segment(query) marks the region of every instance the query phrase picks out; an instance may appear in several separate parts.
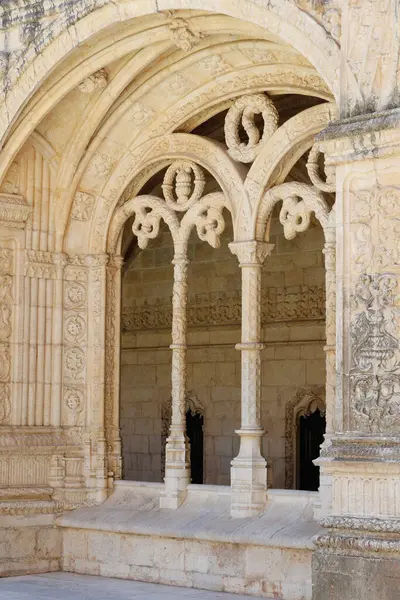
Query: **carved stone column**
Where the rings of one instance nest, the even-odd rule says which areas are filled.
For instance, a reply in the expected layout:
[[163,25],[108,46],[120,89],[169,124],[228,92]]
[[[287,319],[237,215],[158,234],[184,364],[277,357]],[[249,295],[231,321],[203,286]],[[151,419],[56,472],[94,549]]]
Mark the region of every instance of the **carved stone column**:
[[[398,110],[382,114],[366,115],[333,124],[319,136],[319,146],[325,153],[328,164],[336,167],[336,256],[336,365],[337,373],[335,399],[328,397],[327,402],[333,410],[327,421],[329,443],[323,445],[320,460],[321,480],[330,479],[332,483],[332,497],[321,495],[322,511],[320,521],[327,531],[315,539],[318,549],[313,558],[314,599],[328,597],[334,600],[347,600],[364,597],[396,598],[400,582],[400,321],[399,317],[400,271],[400,121]],[[325,250],[328,270],[333,258],[333,247],[328,240]],[[328,352],[334,338],[328,319],[327,326],[327,342]],[[333,295],[327,272],[327,295]],[[328,361],[328,396],[331,372]]]
[[185,498],[187,485],[190,481],[190,456],[188,440],[186,434],[186,420],[185,399],[187,372],[186,358],[187,350],[187,306],[188,296],[187,269],[188,261],[184,250],[176,246],[174,260],[174,275],[172,309],[172,372],[171,376],[172,384],[172,413],[170,434],[167,439],[166,450],[165,479],[165,487],[159,503],[162,508],[178,508]]
[[109,257],[106,253],[98,255],[87,255],[86,261],[89,267],[88,278],[88,310],[90,317],[88,329],[87,383],[88,401],[86,424],[91,436],[92,457],[91,472],[91,477],[87,483],[96,490],[93,495],[94,499],[99,502],[107,498],[108,474],[105,428],[105,382],[106,364],[105,355],[106,327],[106,301],[107,267]]
[[261,340],[261,269],[265,258],[272,251],[273,245],[262,242],[250,241],[248,242],[234,242],[229,245],[232,252],[238,257],[242,275],[242,342],[235,347],[241,351],[242,360],[241,427],[236,433],[240,436],[240,448],[238,456],[231,462],[231,515],[237,517],[245,517],[254,515],[260,512],[266,503],[266,462],[261,453],[261,439],[264,432],[261,423],[260,407],[261,383],[261,351],[263,347]]
[[[336,223],[332,223],[329,227],[325,227],[325,243],[323,251],[325,259],[325,268],[326,272],[325,277],[326,299],[325,307],[326,321],[326,344],[324,349],[326,358],[326,430],[322,447],[324,451],[328,451],[331,444],[331,438],[335,428],[334,420],[335,416],[336,388]],[[327,516],[331,512],[332,502],[332,482],[331,475],[321,470],[319,491],[321,503],[316,506],[315,513],[317,517]],[[336,211],[333,211],[332,216],[336,219]]]
[[123,257],[118,255],[111,255],[107,269],[107,282],[105,356],[105,368],[106,372],[105,381],[105,425],[108,453],[108,475],[110,483],[114,480],[122,478],[122,453],[119,420],[120,367],[120,358],[121,350],[119,341],[120,335],[120,325],[121,309],[120,305],[121,291],[121,270],[123,263]]

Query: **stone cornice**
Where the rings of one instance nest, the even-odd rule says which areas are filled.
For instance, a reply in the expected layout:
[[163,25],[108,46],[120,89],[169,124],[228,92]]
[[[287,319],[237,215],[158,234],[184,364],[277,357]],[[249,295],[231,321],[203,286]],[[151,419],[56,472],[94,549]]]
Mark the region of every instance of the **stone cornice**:
[[332,122],[329,126],[320,132],[315,138],[317,147],[326,154],[327,164],[335,165],[356,160],[363,160],[388,156],[395,154],[400,154],[400,108],[376,113],[369,113]]

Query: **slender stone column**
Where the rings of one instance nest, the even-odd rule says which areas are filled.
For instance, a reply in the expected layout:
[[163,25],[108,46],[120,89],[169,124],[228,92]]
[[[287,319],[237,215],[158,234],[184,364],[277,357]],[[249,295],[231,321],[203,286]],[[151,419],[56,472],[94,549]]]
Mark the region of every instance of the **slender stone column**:
[[231,462],[231,515],[237,517],[245,517],[255,515],[262,510],[266,502],[266,483],[267,479],[266,462],[261,453],[261,439],[264,432],[261,423],[260,407],[261,391],[261,351],[263,347],[261,340],[261,269],[265,257],[271,253],[273,245],[262,242],[252,241],[234,242],[229,245],[233,254],[238,257],[242,275],[242,342],[235,347],[241,351],[242,360],[241,405],[241,428],[235,432],[240,436],[240,448],[238,456]]
[[188,261],[186,255],[186,250],[179,248],[175,250],[174,261],[174,275],[172,309],[172,371],[171,375],[172,391],[172,413],[170,434],[167,440],[166,449],[165,478],[165,488],[160,500],[160,507],[174,509],[178,508],[185,498],[187,485],[190,481],[190,458],[189,445],[186,433],[186,411],[185,402],[187,371],[186,357],[187,353],[187,304],[188,298],[187,269]]
[[[336,230],[335,223],[331,223],[325,230],[325,243],[323,251],[325,258],[326,324],[326,344],[324,348],[326,359],[326,430],[322,447],[322,452],[328,452],[331,444],[331,439],[335,429],[336,374]],[[315,517],[321,518],[330,514],[332,506],[332,479],[329,473],[321,470],[319,492],[321,501],[315,508]],[[331,216],[336,216],[334,211]]]

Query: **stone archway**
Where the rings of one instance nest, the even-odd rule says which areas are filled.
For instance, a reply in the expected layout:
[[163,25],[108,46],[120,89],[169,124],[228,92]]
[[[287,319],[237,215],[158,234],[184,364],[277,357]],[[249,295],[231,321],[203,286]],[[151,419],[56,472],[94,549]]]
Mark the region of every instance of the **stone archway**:
[[285,407],[285,489],[297,489],[298,481],[297,465],[298,463],[297,449],[298,443],[298,421],[301,416],[313,413],[318,409],[321,413],[325,414],[326,407],[324,399],[325,393],[325,389],[310,389],[304,388],[299,390],[295,396]]

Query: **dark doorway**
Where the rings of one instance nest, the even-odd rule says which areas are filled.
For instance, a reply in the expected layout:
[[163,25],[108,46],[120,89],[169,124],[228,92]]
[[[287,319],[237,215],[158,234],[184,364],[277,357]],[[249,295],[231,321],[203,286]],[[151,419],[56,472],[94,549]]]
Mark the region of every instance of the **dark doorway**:
[[313,413],[301,416],[299,420],[299,446],[298,450],[299,462],[298,467],[299,471],[299,484],[298,488],[301,490],[318,491],[319,485],[319,467],[315,466],[312,461],[319,457],[322,442],[326,427],[326,418],[317,408]]
[[201,414],[188,410],[186,414],[186,427],[187,433],[190,443],[191,480],[192,483],[197,484],[203,484],[203,457],[204,435],[203,430],[204,418]]

